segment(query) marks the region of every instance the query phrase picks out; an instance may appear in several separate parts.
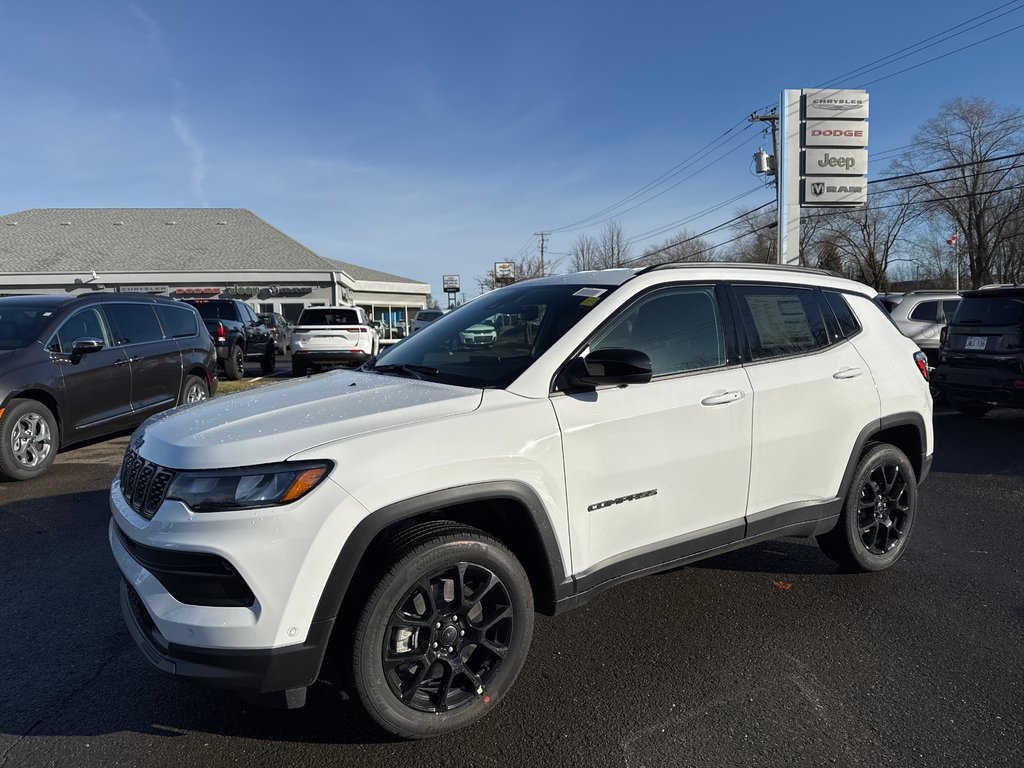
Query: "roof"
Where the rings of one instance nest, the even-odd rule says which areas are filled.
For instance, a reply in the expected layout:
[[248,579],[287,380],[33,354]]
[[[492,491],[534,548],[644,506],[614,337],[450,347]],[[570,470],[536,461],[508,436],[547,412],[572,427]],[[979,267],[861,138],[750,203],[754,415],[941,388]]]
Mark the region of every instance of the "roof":
[[103,272],[268,271],[345,271],[355,279],[407,283],[420,282],[353,265],[324,258],[244,208],[49,208],[28,210],[0,216],[0,272],[17,273]]

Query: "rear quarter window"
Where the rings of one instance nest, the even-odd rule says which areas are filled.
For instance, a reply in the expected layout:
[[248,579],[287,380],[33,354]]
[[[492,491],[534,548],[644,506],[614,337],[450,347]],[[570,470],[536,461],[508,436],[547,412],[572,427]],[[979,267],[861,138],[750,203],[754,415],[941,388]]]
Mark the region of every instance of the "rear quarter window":
[[846,338],[855,334],[860,331],[860,325],[843,296],[839,292],[825,290],[823,294],[829,307],[834,315],[838,328],[838,338]]
[[197,334],[199,325],[196,313],[190,309],[180,306],[172,306],[160,304],[157,307],[157,312],[167,335],[174,338],[184,338],[193,336]]

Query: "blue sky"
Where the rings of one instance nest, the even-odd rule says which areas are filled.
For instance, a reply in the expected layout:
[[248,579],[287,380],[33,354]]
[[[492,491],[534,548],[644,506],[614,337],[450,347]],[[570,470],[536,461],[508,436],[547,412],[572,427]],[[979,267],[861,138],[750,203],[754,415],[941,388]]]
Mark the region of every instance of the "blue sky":
[[[537,231],[565,226],[611,205],[653,180],[756,110],[777,102],[780,89],[815,86],[999,6],[1003,17],[887,67],[836,83],[850,88],[1024,23],[1024,2],[786,2],[782,3],[646,1],[334,0],[134,0],[0,0],[0,91],[5,97],[0,119],[0,214],[38,207],[244,207],[323,255],[430,282],[439,300],[441,274],[460,274],[467,294],[493,262],[511,258]],[[872,154],[906,145],[918,126],[953,96],[982,96],[1005,106],[1024,106],[1020,58],[1024,28],[870,86]],[[628,236],[639,235],[752,189],[751,154],[766,142],[756,127],[739,128],[709,160],[735,149],[701,174],[618,218]],[[774,193],[764,189],[688,225],[697,232],[733,216],[738,205],[765,203]],[[597,225],[585,230],[555,232],[549,246],[554,253],[567,251],[580,231],[598,232]]]

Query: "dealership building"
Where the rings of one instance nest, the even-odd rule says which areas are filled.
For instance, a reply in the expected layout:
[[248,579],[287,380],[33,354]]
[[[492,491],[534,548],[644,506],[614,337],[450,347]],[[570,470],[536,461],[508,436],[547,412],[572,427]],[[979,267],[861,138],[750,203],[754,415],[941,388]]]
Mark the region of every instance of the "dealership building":
[[303,307],[335,304],[358,305],[385,325],[406,330],[415,312],[428,304],[431,289],[427,283],[344,262],[325,259],[246,209],[220,208],[156,208],[80,209],[34,209],[0,216],[0,296],[35,294],[72,294],[100,291],[149,294],[182,298],[240,298],[260,312],[278,312],[294,323]]

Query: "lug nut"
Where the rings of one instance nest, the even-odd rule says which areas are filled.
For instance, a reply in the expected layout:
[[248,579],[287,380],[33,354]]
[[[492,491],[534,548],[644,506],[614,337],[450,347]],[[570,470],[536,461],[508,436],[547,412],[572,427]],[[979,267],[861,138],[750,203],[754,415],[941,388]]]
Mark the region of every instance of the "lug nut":
[[459,634],[461,636],[459,637],[465,636],[466,633],[465,630],[461,630]]
[[439,645],[438,642],[434,642],[432,645],[432,647],[436,649]]
[[440,629],[442,626],[443,625],[439,622],[438,621],[435,625],[435,629]]
[[448,647],[448,653],[452,653],[454,652],[454,648],[452,647]]
[[458,621],[458,617],[457,615],[453,615],[452,620],[453,622],[457,622]]

